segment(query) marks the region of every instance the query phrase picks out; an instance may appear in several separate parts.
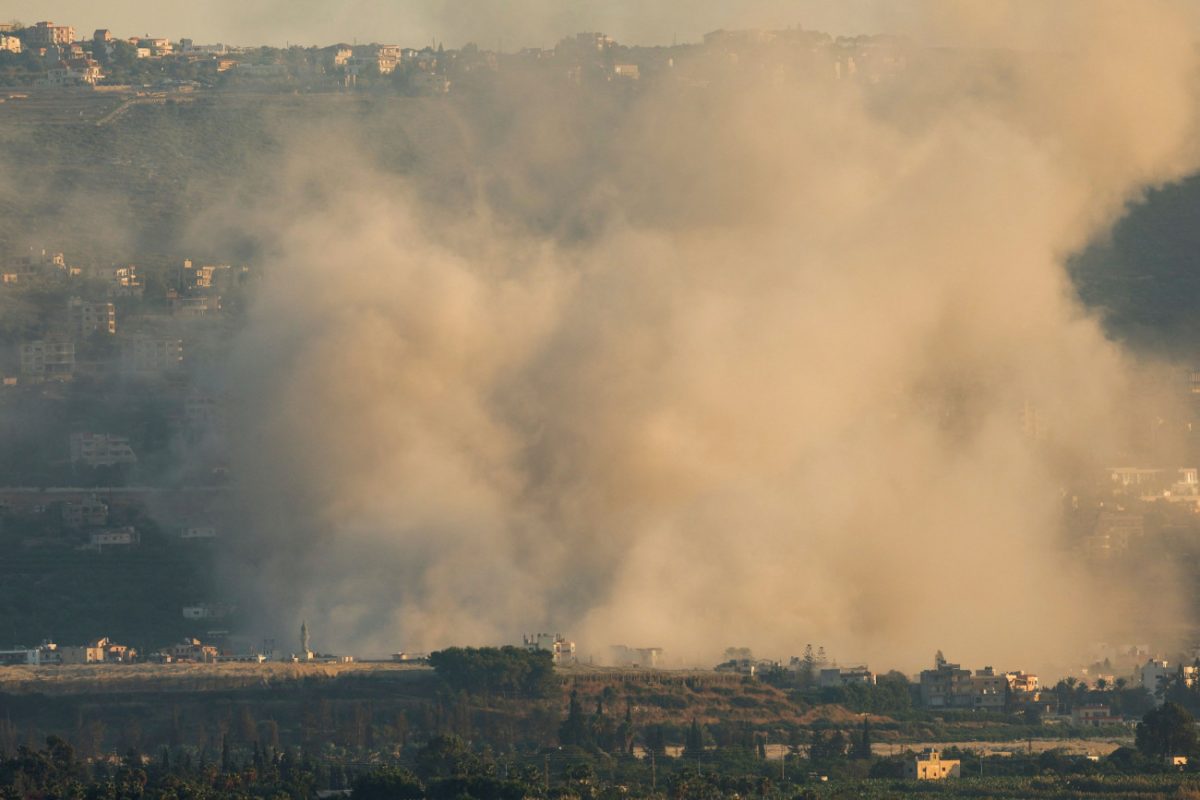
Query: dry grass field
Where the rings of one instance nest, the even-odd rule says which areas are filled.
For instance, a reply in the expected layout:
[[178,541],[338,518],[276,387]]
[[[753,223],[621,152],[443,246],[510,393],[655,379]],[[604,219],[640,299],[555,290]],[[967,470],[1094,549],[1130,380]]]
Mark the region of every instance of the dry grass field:
[[414,679],[432,675],[432,670],[422,665],[372,662],[338,664],[267,662],[262,664],[248,663],[198,664],[190,663],[158,664],[108,664],[61,666],[0,666],[0,692],[14,694],[70,695],[139,692],[188,692],[223,691],[243,688],[276,686],[308,681],[360,676],[384,679]]

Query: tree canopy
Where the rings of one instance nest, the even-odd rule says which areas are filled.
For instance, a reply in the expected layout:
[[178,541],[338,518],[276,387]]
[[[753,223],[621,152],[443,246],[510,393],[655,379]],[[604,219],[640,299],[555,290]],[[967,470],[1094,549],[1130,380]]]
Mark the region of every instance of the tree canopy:
[[498,648],[450,648],[432,653],[428,661],[439,677],[453,689],[473,694],[508,694],[532,697],[544,697],[554,689],[553,661],[550,653],[545,651],[530,651],[510,646]]

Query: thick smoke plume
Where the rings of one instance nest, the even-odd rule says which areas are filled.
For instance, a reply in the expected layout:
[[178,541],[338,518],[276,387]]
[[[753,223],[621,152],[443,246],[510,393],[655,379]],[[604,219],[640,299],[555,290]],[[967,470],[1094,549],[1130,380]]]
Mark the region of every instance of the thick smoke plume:
[[[1062,490],[1086,470],[1130,454],[1138,436],[1128,412],[1151,370],[1120,350],[1075,299],[1062,262],[1109,226],[1143,190],[1195,170],[1195,46],[1174,4],[997,2],[938,3],[927,32],[964,49],[910,48],[904,73],[878,84],[799,69],[756,69],[723,57],[693,55],[639,94],[598,102],[567,86],[527,93],[517,77],[489,109],[419,103],[404,121],[310,125],[270,169],[271,207],[237,213],[263,244],[265,276],[228,378],[245,407],[237,462],[255,534],[239,556],[268,622],[287,632],[305,616],[324,647],[380,651],[515,640],[524,629],[561,630],[601,657],[609,644],[660,645],[679,658],[706,660],[733,643],[784,657],[815,641],[842,658],[913,668],[939,648],[965,662],[1034,667],[1071,660],[1082,645],[1174,613],[1167,572],[1147,573],[1154,597],[1139,605],[1136,579],[1126,596],[1091,575],[1061,533]],[[1025,437],[1020,415],[1035,408],[1048,434]]]

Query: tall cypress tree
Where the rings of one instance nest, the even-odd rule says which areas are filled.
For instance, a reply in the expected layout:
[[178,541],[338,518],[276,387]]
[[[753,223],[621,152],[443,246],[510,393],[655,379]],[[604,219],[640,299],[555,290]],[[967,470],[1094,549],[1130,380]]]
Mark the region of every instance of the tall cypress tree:
[[698,758],[703,754],[704,746],[704,733],[702,727],[694,717],[686,737],[685,742],[684,756],[688,758]]
[[851,758],[863,760],[872,758],[872,739],[869,718],[864,717],[862,729],[851,753]]
[[571,692],[567,717],[561,725],[559,735],[560,743],[564,746],[587,747],[592,744],[587,722],[579,702],[577,690]]

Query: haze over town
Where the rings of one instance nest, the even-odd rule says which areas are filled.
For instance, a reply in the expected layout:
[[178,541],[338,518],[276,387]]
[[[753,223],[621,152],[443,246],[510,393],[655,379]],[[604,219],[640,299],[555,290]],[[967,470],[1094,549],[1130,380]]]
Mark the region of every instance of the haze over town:
[[[183,4],[87,6],[18,5],[0,40],[4,154],[0,159],[0,295],[3,537],[23,565],[3,611],[15,647],[69,634],[76,646],[110,633],[146,652],[208,646],[231,655],[269,655],[306,620],[330,652],[375,656],[520,642],[528,631],[560,631],[590,664],[651,650],[669,666],[713,665],[741,647],[786,664],[816,642],[842,661],[920,671],[940,649],[967,663],[1064,676],[1115,655],[1186,661],[1197,647],[1195,333],[1133,306],[1116,251],[1122,218],[1136,219],[1197,170],[1195,3],[814,3],[664,4],[411,4],[230,4],[211,14]],[[106,600],[73,594],[55,570],[87,572],[108,557],[132,572]],[[170,564],[153,596],[136,560]],[[38,579],[64,593],[54,603],[27,603]]]
[[0,797],[584,798],[869,797],[909,792],[919,781],[957,779],[971,797],[1191,796],[1200,747],[1200,287],[1194,219],[1200,206],[1200,1],[899,0],[319,2],[45,4],[14,0],[0,25]]

